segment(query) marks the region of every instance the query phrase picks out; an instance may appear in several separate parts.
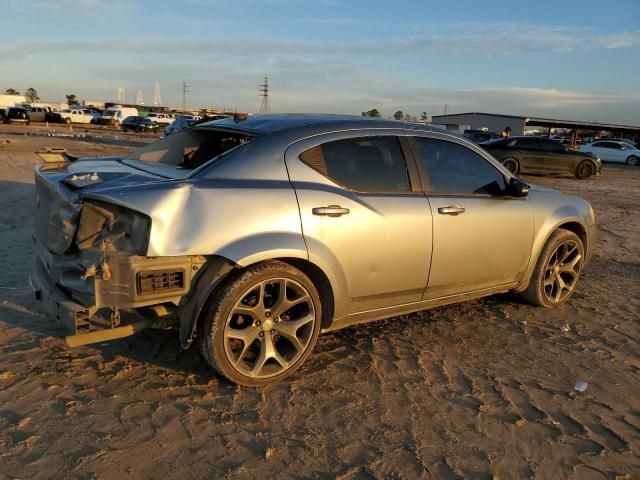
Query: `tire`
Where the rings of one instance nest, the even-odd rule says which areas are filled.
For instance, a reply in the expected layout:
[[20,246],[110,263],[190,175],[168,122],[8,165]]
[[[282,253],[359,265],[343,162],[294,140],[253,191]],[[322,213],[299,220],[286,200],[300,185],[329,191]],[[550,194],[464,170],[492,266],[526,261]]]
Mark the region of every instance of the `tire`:
[[591,177],[595,175],[596,171],[596,167],[594,163],[588,160],[584,160],[578,164],[575,174],[576,178],[581,179],[586,179]]
[[230,381],[244,386],[259,387],[282,380],[295,372],[313,350],[321,328],[322,306],[316,287],[307,276],[294,267],[280,261],[269,261],[248,267],[231,275],[212,295],[203,316],[200,320],[198,342],[201,352],[208,364]]
[[521,295],[526,300],[534,305],[550,308],[560,306],[568,300],[573,292],[579,279],[584,263],[585,254],[582,242],[576,234],[568,230],[558,229],[549,238],[539,257],[528,287]]
[[638,164],[638,157],[631,155],[633,156],[628,157],[626,161],[626,164],[630,166],[637,166]]
[[519,172],[520,168],[519,162],[515,158],[511,157],[510,157],[503,159],[502,163],[511,173],[515,175]]

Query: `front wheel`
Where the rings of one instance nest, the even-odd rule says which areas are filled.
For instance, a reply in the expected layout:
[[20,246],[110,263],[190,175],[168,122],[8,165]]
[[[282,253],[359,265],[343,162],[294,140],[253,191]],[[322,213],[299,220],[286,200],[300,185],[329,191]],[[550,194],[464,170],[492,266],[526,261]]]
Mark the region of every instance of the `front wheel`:
[[584,160],[577,166],[575,176],[579,179],[585,179],[591,177],[596,174],[596,169],[594,163],[588,160]]
[[574,291],[584,264],[584,247],[582,242],[576,234],[568,230],[558,229],[551,235],[541,253],[527,289],[522,293],[522,297],[534,305],[548,307],[557,307],[565,303]]
[[635,166],[638,165],[638,157],[631,155],[633,156],[628,157],[626,161],[627,165],[631,166]]
[[263,386],[284,379],[297,370],[313,349],[321,327],[321,302],[316,288],[307,276],[290,265],[276,261],[270,261],[249,267],[233,275],[213,295],[202,319],[198,338],[201,352],[208,363],[219,373],[231,381],[244,386]]
[[513,174],[517,174],[519,170],[519,165],[518,161],[514,158],[507,158],[503,160],[502,164]]

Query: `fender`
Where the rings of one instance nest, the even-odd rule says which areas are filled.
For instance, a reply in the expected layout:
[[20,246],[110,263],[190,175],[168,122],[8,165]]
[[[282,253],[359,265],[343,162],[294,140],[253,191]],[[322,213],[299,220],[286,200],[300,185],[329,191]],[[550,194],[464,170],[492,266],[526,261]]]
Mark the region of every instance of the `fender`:
[[[516,292],[522,292],[528,287],[531,276],[537,264],[540,255],[543,249],[552,233],[563,225],[571,223],[579,224],[586,233],[587,229],[583,218],[575,216],[559,218],[554,211],[554,215],[549,217],[547,222],[539,228],[533,242],[532,249],[532,253],[529,264],[524,274],[520,283],[514,290]],[[592,246],[585,244],[585,252],[587,252]],[[561,211],[567,209],[565,208],[558,210]]]

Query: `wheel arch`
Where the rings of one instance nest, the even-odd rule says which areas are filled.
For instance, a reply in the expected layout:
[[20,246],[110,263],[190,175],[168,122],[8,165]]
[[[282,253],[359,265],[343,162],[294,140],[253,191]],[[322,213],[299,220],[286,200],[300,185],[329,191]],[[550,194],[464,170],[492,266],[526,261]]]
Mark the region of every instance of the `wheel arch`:
[[297,268],[309,278],[318,291],[322,304],[322,311],[321,328],[326,329],[332,324],[335,311],[334,289],[330,279],[323,269],[305,258],[297,256],[262,255],[258,257],[254,257],[255,261],[239,263],[221,256],[212,256],[207,258],[207,262],[202,268],[190,289],[190,293],[178,309],[178,315],[180,326],[180,339],[182,348],[187,349],[192,342],[198,327],[201,323],[201,317],[211,297],[224,285],[226,281],[233,273],[270,260],[277,260]]
[[299,258],[287,257],[274,258],[287,264],[288,264],[299,270],[307,276],[312,282],[318,291],[322,304],[322,311],[321,328],[325,329],[329,327],[333,321],[335,307],[334,292],[329,278],[321,268],[308,260]]
[[585,252],[588,252],[590,247],[586,228],[582,222],[577,218],[566,218],[559,221],[552,226],[545,229],[545,235],[534,241],[534,250],[528,267],[519,285],[513,291],[520,293],[527,288],[536,265],[543,250],[553,233],[560,229],[568,230],[576,234],[581,241]]

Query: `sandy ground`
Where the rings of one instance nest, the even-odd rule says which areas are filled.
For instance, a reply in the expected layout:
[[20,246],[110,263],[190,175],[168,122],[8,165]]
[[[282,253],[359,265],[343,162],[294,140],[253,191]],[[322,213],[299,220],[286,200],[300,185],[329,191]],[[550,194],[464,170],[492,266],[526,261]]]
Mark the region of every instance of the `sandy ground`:
[[[40,311],[26,287],[31,261],[32,167],[37,158],[31,153],[39,146],[60,145],[82,155],[104,155],[127,151],[121,147],[90,144],[84,141],[2,135],[7,138],[13,143],[0,146],[0,463],[0,478],[237,478],[268,477],[294,478],[581,479],[640,478],[640,294],[640,168],[605,166],[603,176],[586,181],[564,178],[531,177],[527,180],[586,197],[597,211],[601,237],[596,253],[570,303],[558,310],[535,309],[508,294],[347,329],[321,337],[315,352],[294,378],[261,390],[235,387],[214,376],[194,349],[181,353],[174,331],[148,331],[120,342],[67,350],[59,336],[63,331]],[[575,381],[589,382],[585,393],[573,392]]]

